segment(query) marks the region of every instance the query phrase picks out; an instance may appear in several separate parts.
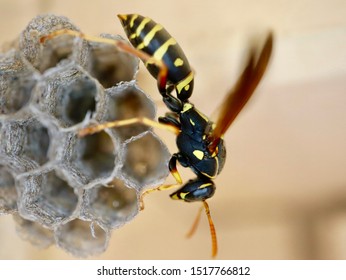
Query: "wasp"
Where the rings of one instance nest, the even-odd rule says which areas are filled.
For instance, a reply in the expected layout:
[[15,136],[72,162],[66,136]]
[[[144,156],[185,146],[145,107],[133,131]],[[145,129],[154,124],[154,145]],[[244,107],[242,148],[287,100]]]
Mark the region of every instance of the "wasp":
[[[157,80],[157,87],[164,103],[170,111],[156,121],[143,117],[115,121],[84,128],[79,132],[81,136],[94,133],[110,127],[117,127],[140,123],[169,130],[175,133],[178,152],[173,154],[168,165],[170,172],[176,180],[176,184],[164,185],[144,191],[141,196],[141,208],[144,209],[143,197],[150,192],[177,187],[181,187],[169,196],[173,199],[189,202],[203,202],[190,234],[192,234],[196,227],[202,211],[204,208],[209,224],[212,242],[212,257],[216,256],[218,248],[215,227],[206,200],[214,195],[216,188],[213,181],[223,169],[226,157],[226,150],[223,138],[226,132],[252,95],[265,72],[271,56],[273,45],[273,33],[269,32],[261,49],[254,45],[248,49],[246,64],[235,85],[226,95],[219,112],[217,120],[213,122],[193,105],[189,100],[193,92],[194,78],[194,73],[191,68],[189,62],[182,49],[176,41],[163,26],[146,17],[136,14],[117,15],[131,44],[130,45],[122,41],[91,36],[75,31],[65,29],[56,31],[41,38],[41,42],[62,34],[68,34],[80,37],[86,40],[115,45],[121,50],[139,57],[153,77]],[[183,182],[177,168],[178,161],[182,167],[190,168],[196,174],[196,178],[190,180],[182,186]],[[175,91],[175,95],[171,92]]]

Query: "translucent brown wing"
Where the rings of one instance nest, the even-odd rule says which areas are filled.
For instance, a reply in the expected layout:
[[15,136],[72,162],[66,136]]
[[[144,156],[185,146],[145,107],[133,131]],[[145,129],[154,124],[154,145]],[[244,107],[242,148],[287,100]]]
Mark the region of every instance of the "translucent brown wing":
[[255,89],[259,83],[266,69],[272,52],[273,42],[273,34],[269,33],[256,62],[257,51],[256,46],[252,46],[249,51],[247,62],[245,67],[235,86],[230,91],[227,95],[221,106],[216,123],[215,128],[208,137],[210,143],[208,148],[211,152],[215,151],[220,139],[228,129],[247,102],[252,95]]

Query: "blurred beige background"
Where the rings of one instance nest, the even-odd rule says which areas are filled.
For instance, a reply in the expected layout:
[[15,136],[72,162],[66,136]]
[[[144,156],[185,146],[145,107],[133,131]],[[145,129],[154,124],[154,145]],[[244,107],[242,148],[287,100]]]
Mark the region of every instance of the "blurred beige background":
[[[97,34],[102,32],[124,34],[115,15],[119,13],[138,13],[149,16],[164,25],[179,42],[185,51],[196,72],[195,90],[191,101],[206,114],[211,114],[235,80],[240,69],[240,63],[247,40],[252,34],[263,34],[270,27],[276,34],[275,51],[270,68],[255,97],[226,135],[228,158],[223,173],[216,179],[217,193],[209,202],[218,234],[220,259],[346,259],[346,2],[342,0],[207,0],[203,1],[189,0],[92,0],[88,1],[78,0],[0,0],[0,42],[9,41],[16,37],[36,14],[49,12],[67,16],[86,33]],[[205,259],[210,257],[210,239],[208,226],[204,216],[196,235],[190,240],[185,239],[184,235],[191,225],[199,205],[177,202],[168,198],[169,193],[161,192],[148,197],[145,211],[129,224],[114,232],[108,250],[96,258],[103,259]],[[41,250],[17,237],[11,216],[0,216],[0,259],[68,259],[74,258],[55,247]],[[142,67],[139,85],[159,101],[154,81]],[[172,152],[176,152],[174,136],[161,132]],[[189,178],[190,172],[180,169],[185,180]],[[164,112],[166,107],[160,106],[160,112]]]

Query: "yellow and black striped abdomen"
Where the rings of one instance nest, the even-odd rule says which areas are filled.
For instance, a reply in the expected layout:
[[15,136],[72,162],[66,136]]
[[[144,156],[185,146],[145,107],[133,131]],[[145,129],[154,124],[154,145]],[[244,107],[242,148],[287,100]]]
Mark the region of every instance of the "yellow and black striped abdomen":
[[[158,24],[151,19],[137,14],[129,14],[127,15],[119,15],[119,17],[129,40],[135,48],[148,54],[157,60],[162,60],[168,68],[168,75],[167,79],[169,84],[173,84],[175,86],[179,100],[186,100],[191,96],[193,89],[193,72],[192,72],[188,61],[182,49],[172,36],[159,24]],[[147,63],[146,66],[149,72],[157,79],[158,71],[157,66]]]

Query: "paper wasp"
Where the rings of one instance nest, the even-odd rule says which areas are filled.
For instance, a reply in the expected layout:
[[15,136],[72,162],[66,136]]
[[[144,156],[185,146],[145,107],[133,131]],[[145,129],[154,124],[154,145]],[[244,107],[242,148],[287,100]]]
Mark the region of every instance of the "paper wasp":
[[[169,169],[177,183],[146,190],[141,196],[142,208],[143,206],[143,196],[153,191],[182,186],[182,180],[177,168],[177,161],[184,167],[191,168],[197,177],[189,181],[179,189],[170,195],[172,199],[182,200],[188,202],[201,201],[208,218],[212,241],[212,257],[217,255],[217,242],[215,229],[206,200],[213,196],[216,190],[213,180],[222,170],[226,159],[226,151],[223,136],[251,96],[261,79],[267,67],[271,55],[273,43],[273,34],[269,33],[262,48],[258,50],[257,46],[250,46],[245,67],[236,84],[226,95],[217,120],[213,122],[188,101],[193,92],[194,74],[182,49],[171,35],[159,24],[155,23],[152,19],[135,14],[118,15],[127,36],[132,46],[121,41],[91,36],[72,30],[59,30],[41,38],[41,42],[61,34],[68,34],[80,37],[86,40],[115,45],[121,50],[139,57],[144,63],[149,72],[156,78],[158,89],[164,102],[170,111],[164,117],[160,117],[158,122],[145,118],[135,118],[110,122],[86,128],[80,131],[80,135],[91,134],[110,127],[117,127],[140,123],[170,130],[177,135],[176,143],[179,151],[173,154],[169,163]],[[200,215],[200,211],[194,224],[196,225]],[[176,97],[171,93],[176,90]]]

